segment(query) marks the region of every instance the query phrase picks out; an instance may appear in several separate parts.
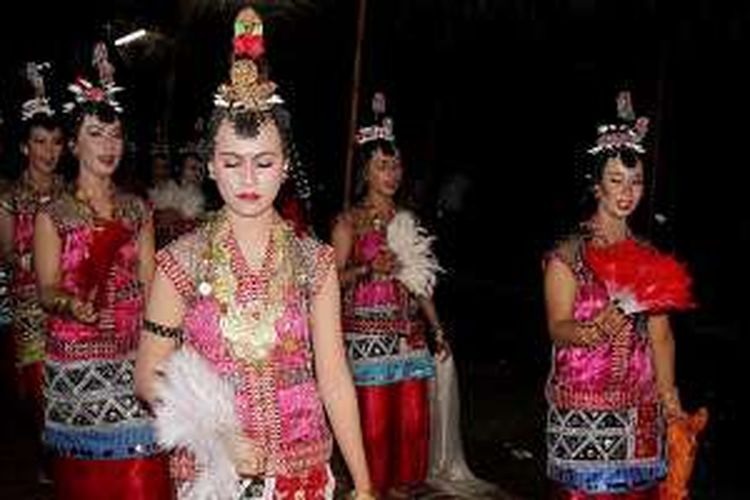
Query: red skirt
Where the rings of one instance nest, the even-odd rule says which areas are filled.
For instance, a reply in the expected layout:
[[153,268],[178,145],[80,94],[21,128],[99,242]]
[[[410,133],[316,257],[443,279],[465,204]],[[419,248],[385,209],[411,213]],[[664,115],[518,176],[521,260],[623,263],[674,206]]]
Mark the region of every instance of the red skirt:
[[365,451],[372,482],[377,491],[383,493],[392,487],[413,485],[423,482],[426,478],[428,469],[429,435],[429,408],[427,379],[411,379],[392,384],[379,386],[358,386],[357,391]]
[[169,500],[173,498],[171,481],[168,470],[168,459],[164,456],[154,456],[151,457],[116,460],[93,460],[70,458],[55,458],[53,462],[54,496],[55,500],[99,500],[105,498],[109,500]]

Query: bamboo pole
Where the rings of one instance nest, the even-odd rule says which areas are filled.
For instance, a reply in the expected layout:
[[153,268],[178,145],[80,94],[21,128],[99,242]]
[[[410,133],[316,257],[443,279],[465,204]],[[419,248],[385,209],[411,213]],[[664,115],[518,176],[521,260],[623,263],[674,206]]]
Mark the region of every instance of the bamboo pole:
[[359,0],[358,4],[356,41],[352,83],[352,88],[350,118],[347,141],[346,161],[345,168],[344,201],[344,209],[346,210],[350,207],[351,201],[352,180],[355,145],[355,140],[358,118],[358,108],[360,88],[361,72],[362,48],[366,24],[366,16],[367,0]]

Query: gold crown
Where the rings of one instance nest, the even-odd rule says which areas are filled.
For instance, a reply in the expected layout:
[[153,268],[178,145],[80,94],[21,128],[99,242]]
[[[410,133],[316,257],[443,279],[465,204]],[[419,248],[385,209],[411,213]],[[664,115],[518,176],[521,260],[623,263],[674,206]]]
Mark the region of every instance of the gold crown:
[[276,104],[283,102],[275,93],[278,85],[268,79],[260,69],[256,61],[262,57],[264,53],[263,25],[260,17],[253,9],[248,7],[239,12],[235,20],[234,46],[232,66],[230,72],[230,80],[220,86],[215,96],[215,105],[238,111],[266,111],[270,109]]

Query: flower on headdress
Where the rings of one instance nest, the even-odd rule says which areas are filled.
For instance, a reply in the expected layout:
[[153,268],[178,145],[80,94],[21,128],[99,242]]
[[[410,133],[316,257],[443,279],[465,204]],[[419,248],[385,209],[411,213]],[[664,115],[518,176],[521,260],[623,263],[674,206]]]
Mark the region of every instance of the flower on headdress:
[[597,154],[604,150],[613,150],[628,149],[640,153],[646,152],[642,142],[648,130],[649,119],[645,117],[641,117],[636,120],[631,98],[630,93],[626,91],[618,93],[616,101],[618,118],[626,123],[603,125],[597,128],[598,135],[595,146],[589,149],[588,153],[593,154]]
[[262,35],[246,34],[234,38],[234,54],[237,56],[246,56],[256,60],[265,53],[265,47],[264,40]]
[[99,85],[95,85],[89,81],[79,76],[68,88],[74,95],[74,102],[69,102],[64,105],[64,112],[72,112],[77,106],[89,103],[106,103],[118,113],[124,111],[114,95],[124,89],[115,85],[114,78],[115,67],[109,62],[106,46],[103,42],[99,42],[95,46],[92,60],[92,64],[97,70],[99,77]]
[[110,106],[118,113],[122,113],[122,108],[114,95],[124,89],[121,87],[112,86],[98,87],[85,79],[78,77],[75,83],[71,84],[68,88],[75,96],[75,103],[68,103],[64,106],[64,110],[68,112],[72,111],[77,104],[106,102]]
[[102,102],[105,97],[105,93],[103,89],[96,87],[92,87],[84,89],[84,94],[85,98],[89,101],[96,102]]

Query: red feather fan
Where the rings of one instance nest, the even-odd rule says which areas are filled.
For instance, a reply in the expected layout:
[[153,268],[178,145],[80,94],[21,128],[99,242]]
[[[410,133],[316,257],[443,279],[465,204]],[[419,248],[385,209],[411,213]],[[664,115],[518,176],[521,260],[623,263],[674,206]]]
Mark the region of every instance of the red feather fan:
[[621,242],[604,247],[587,246],[585,254],[586,260],[596,276],[606,287],[611,297],[619,302],[624,311],[629,314],[646,311],[654,313],[688,309],[694,306],[691,291],[691,278],[686,268],[669,255],[661,253],[655,249],[630,238]]
[[81,284],[84,291],[90,292],[96,289],[96,301],[100,306],[105,304],[105,284],[113,266],[118,252],[129,241],[133,232],[120,221],[106,221],[93,232],[87,265],[82,266],[82,279]]

